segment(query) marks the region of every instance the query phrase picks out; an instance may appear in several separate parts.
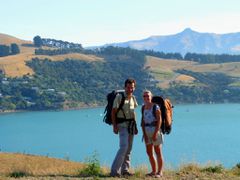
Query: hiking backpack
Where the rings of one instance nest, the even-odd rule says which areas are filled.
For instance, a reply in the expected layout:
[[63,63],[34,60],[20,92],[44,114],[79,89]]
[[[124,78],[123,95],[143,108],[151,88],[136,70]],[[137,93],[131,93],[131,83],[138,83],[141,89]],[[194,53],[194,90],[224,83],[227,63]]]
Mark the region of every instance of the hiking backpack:
[[[164,99],[163,97],[159,96],[153,96],[152,98],[152,102],[159,105],[161,111],[161,115],[162,121],[161,129],[164,135],[165,134],[169,134],[171,132],[172,126],[172,120],[173,110],[173,106],[170,100],[168,99]],[[156,110],[153,110],[154,114],[156,113]]]
[[125,98],[124,94],[124,90],[113,90],[111,93],[107,94],[107,104],[105,108],[104,113],[105,114],[103,118],[103,121],[108,124],[111,125],[112,125],[112,117],[111,117],[113,105],[114,100],[117,95],[120,94],[122,95],[122,98],[119,106],[118,111],[121,109],[124,104]]
[[[169,134],[171,132],[172,126],[172,120],[173,110],[173,106],[170,100],[168,99],[164,99],[163,97],[159,96],[153,96],[152,99],[152,103],[157,104],[160,108],[161,112],[161,116],[162,120],[161,130],[163,134]],[[154,105],[153,108],[153,114],[155,118],[156,116],[156,105]],[[142,116],[143,114],[144,105],[142,108]]]

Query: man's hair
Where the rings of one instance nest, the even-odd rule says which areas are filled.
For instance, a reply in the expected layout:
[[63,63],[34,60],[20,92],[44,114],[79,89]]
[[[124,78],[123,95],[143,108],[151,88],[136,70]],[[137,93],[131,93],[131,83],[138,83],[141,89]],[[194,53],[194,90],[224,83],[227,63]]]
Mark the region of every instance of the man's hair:
[[136,81],[132,78],[128,78],[127,80],[126,78],[125,85],[126,88],[127,84],[133,84],[134,83],[135,88],[136,86]]

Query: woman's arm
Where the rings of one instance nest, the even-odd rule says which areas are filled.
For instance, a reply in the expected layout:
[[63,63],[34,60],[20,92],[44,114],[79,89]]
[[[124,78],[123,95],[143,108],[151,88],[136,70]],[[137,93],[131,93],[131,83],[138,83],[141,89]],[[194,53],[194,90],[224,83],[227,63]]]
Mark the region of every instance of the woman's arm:
[[153,136],[153,140],[156,140],[157,138],[157,133],[159,132],[162,122],[161,116],[161,112],[160,109],[157,109],[156,112],[156,120],[157,122]]
[[143,137],[145,141],[146,144],[148,140],[146,133],[144,119],[143,120],[144,116],[143,118],[144,111],[144,107],[142,107],[142,113],[141,124],[143,135]]

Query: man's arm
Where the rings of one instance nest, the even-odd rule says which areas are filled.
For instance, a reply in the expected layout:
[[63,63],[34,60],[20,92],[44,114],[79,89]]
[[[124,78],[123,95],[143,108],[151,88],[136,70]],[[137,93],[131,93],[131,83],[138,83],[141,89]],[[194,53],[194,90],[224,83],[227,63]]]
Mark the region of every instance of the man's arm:
[[118,129],[116,121],[116,118],[117,108],[113,108],[112,111],[111,115],[113,127],[113,132],[116,134],[118,134]]

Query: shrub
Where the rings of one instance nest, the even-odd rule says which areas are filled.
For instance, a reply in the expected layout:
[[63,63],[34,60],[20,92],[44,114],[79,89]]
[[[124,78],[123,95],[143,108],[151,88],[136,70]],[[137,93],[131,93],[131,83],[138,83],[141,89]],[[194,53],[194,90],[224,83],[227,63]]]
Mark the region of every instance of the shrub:
[[240,169],[240,163],[238,163],[237,165],[236,163],[236,168]]
[[224,169],[222,165],[220,164],[221,165],[211,166],[205,168],[204,167],[202,171],[204,172],[217,173],[222,173]]
[[239,164],[235,164],[237,165],[233,167],[232,170],[233,174],[239,176],[240,176],[240,163],[237,163]]
[[79,176],[84,177],[101,176],[102,176],[103,173],[100,165],[100,161],[98,159],[98,155],[95,151],[94,154],[90,157],[86,158],[86,167],[79,171]]
[[27,172],[23,171],[14,171],[10,173],[9,176],[10,177],[15,178],[19,178],[24,177],[29,175]]

